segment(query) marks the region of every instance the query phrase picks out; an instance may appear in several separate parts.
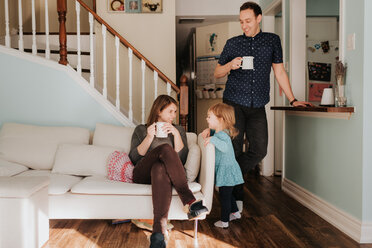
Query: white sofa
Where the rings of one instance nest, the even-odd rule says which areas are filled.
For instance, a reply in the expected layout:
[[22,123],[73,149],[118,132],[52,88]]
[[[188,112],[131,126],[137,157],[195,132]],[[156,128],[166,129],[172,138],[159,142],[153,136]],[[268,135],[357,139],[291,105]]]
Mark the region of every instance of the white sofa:
[[[129,153],[131,138],[134,128],[114,126],[103,124],[97,124],[93,136],[88,129],[72,127],[50,127],[26,125],[13,123],[5,123],[0,130],[0,176],[50,176],[49,195],[49,219],[134,219],[138,218],[149,219],[153,218],[151,194],[151,185],[133,184],[107,180],[106,174],[106,165],[108,154],[115,150],[119,150]],[[203,199],[204,205],[211,211],[213,198],[214,182],[214,148],[211,144],[204,148],[202,137],[197,145],[197,136],[193,133],[187,133],[189,153],[185,167],[190,187],[197,199]],[[174,190],[168,219],[177,220],[187,219],[187,215],[182,210],[182,203]]]

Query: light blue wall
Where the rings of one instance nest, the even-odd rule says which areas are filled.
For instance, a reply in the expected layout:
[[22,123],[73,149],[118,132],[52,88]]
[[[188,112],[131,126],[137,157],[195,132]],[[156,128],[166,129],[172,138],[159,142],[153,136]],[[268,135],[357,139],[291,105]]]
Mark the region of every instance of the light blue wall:
[[372,63],[371,59],[372,55],[372,30],[370,26],[372,23],[372,18],[371,14],[372,8],[372,1],[368,0],[365,0],[364,13],[365,19],[365,23],[370,25],[364,25],[364,42],[365,46],[364,51],[364,94],[363,98],[364,102],[364,111],[363,146],[363,215],[363,220],[370,222],[372,222],[372,107],[372,75],[371,73]]
[[99,104],[64,72],[45,66],[33,63],[27,60],[19,58],[6,54],[0,52],[0,126],[6,122],[14,122],[30,124],[58,126],[76,126],[94,129],[96,123],[99,122],[117,125],[121,125],[110,113]]

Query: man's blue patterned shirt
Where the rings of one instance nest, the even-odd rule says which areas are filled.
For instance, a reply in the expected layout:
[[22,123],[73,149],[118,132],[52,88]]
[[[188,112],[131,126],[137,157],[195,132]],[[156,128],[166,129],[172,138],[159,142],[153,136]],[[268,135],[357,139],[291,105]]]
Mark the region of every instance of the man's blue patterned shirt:
[[282,63],[282,48],[280,39],[278,35],[272,33],[268,33],[260,31],[255,37],[246,37],[245,34],[231,38],[226,43],[218,62],[220,65],[224,65],[237,57],[252,56],[254,57],[254,70],[244,70],[240,68],[236,70],[231,70],[227,81],[223,98],[242,106],[257,108],[265,106],[270,101],[270,75],[272,63]]

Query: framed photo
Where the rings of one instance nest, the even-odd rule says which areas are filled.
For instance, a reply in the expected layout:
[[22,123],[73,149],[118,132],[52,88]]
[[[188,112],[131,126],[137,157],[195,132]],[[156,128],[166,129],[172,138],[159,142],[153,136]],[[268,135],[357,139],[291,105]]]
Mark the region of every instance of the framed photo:
[[161,13],[163,8],[162,1],[163,0],[142,0],[142,13]]
[[108,11],[111,12],[124,12],[125,10],[125,1],[127,0],[108,0]]
[[125,3],[125,12],[130,13],[141,13],[142,11],[142,1],[140,0],[126,0]]

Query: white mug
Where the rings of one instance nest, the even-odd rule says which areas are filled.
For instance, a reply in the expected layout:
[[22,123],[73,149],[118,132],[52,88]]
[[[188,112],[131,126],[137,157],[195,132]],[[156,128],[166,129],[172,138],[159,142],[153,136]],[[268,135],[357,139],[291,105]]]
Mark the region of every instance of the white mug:
[[243,58],[242,56],[242,61],[241,68],[244,70],[253,70],[254,68],[254,61],[253,63],[254,57],[252,56],[244,56]]
[[163,130],[163,125],[164,127],[165,122],[157,122],[156,125],[156,137],[161,138],[167,138],[168,136],[167,132]]

